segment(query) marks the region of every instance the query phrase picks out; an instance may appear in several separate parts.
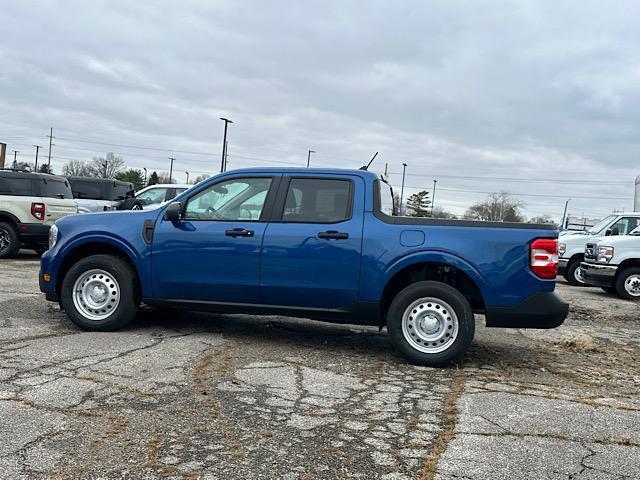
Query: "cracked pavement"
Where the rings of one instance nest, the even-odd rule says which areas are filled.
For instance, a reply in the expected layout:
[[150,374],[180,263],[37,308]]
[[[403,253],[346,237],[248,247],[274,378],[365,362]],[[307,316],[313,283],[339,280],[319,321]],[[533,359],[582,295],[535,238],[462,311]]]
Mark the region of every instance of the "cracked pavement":
[[640,479],[640,304],[620,300],[594,288],[574,288],[560,283],[558,292],[572,304],[570,319],[555,331],[485,329],[479,316],[475,342],[457,369],[432,369],[410,366],[394,352],[388,335],[373,328],[330,325],[306,320],[143,309],[133,325],[117,333],[84,333],[71,324],[57,306],[46,302],[37,287],[38,258],[24,251],[18,259],[0,261],[0,479],[88,478],[117,479],[197,478],[208,479],[332,479],[336,478],[427,479]]

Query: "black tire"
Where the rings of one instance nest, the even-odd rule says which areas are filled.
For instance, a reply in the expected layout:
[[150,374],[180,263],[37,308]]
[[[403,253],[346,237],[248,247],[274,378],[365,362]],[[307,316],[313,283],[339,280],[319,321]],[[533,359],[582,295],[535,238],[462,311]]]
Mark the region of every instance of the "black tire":
[[636,277],[630,281],[637,287],[635,288],[640,288],[640,267],[629,267],[618,273],[615,283],[616,292],[620,298],[628,300],[635,300],[640,299],[640,295],[633,295],[627,291],[625,284],[630,277]]
[[48,248],[44,246],[40,245],[35,245],[37,246],[33,246],[32,248],[36,253],[38,256],[42,256],[43,253],[47,251]]
[[12,224],[7,222],[0,222],[0,258],[10,258],[16,255],[19,250],[21,245],[19,236],[16,230]]
[[617,294],[617,290],[616,287],[601,287],[604,292],[611,294]]
[[583,280],[579,279],[579,271],[581,260],[577,260],[571,262],[567,267],[564,276],[568,283],[573,286],[586,286]]
[[[444,283],[432,281],[422,281],[410,285],[398,293],[391,303],[387,316],[387,326],[394,344],[399,353],[412,363],[417,365],[433,367],[439,367],[451,365],[462,355],[467,351],[473,339],[475,330],[475,323],[473,313],[469,302],[458,290]],[[412,304],[424,298],[432,298],[448,304],[457,318],[458,329],[456,338],[444,351],[433,353],[420,351],[410,343],[403,331],[403,316],[405,312]],[[414,342],[420,343],[418,336],[411,334],[415,338]],[[425,342],[425,349],[429,349],[429,342]],[[408,327],[406,332],[411,332],[413,327]],[[432,304],[425,300],[425,305],[431,306]],[[445,318],[448,312],[443,310]],[[417,308],[412,313],[416,313]]]
[[[61,290],[61,303],[69,319],[79,327],[85,330],[98,331],[113,331],[123,327],[132,321],[137,312],[139,301],[136,273],[128,263],[117,257],[109,255],[94,255],[80,260],[72,266],[63,279]],[[119,287],[120,299],[118,305],[107,318],[96,320],[87,317],[75,306],[73,298],[73,288],[77,279],[86,272],[95,269],[103,270],[114,277]]]

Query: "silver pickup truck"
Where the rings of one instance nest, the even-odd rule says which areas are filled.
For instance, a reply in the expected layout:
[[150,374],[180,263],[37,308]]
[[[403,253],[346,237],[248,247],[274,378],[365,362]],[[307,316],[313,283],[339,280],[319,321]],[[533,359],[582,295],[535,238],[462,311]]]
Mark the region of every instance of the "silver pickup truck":
[[75,199],[78,205],[78,213],[85,213],[100,212],[107,211],[116,210],[123,201],[134,196],[134,187],[132,183],[109,179],[70,176],[68,179]]
[[602,287],[605,291],[618,294],[622,299],[640,299],[640,227],[637,227],[627,235],[601,237],[590,240],[586,245],[584,255],[584,260],[581,264],[582,275],[586,284]]

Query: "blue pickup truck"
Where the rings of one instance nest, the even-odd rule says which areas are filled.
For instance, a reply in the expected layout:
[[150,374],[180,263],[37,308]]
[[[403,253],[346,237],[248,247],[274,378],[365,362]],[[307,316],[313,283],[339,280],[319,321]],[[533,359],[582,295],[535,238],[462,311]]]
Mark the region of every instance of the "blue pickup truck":
[[184,192],[171,203],[150,211],[100,213],[62,218],[50,230],[50,249],[42,256],[39,283],[48,300],[59,302],[74,323],[87,330],[111,331],[131,323],[140,304],[206,311],[294,316],[341,323],[386,326],[398,351],[414,364],[433,366],[447,365],[464,353],[474,338],[474,313],[484,314],[488,327],[553,328],[564,322],[569,306],[554,294],[557,265],[557,232],[549,225],[515,224],[393,216],[393,192],[383,178],[365,170],[311,169],[266,169],[233,170],[212,178]]

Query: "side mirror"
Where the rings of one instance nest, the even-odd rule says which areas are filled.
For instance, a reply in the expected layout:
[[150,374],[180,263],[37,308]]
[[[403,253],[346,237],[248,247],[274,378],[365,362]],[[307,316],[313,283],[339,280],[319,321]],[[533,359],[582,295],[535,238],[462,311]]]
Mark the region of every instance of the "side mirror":
[[173,202],[165,209],[164,219],[176,223],[181,220],[181,202]]

